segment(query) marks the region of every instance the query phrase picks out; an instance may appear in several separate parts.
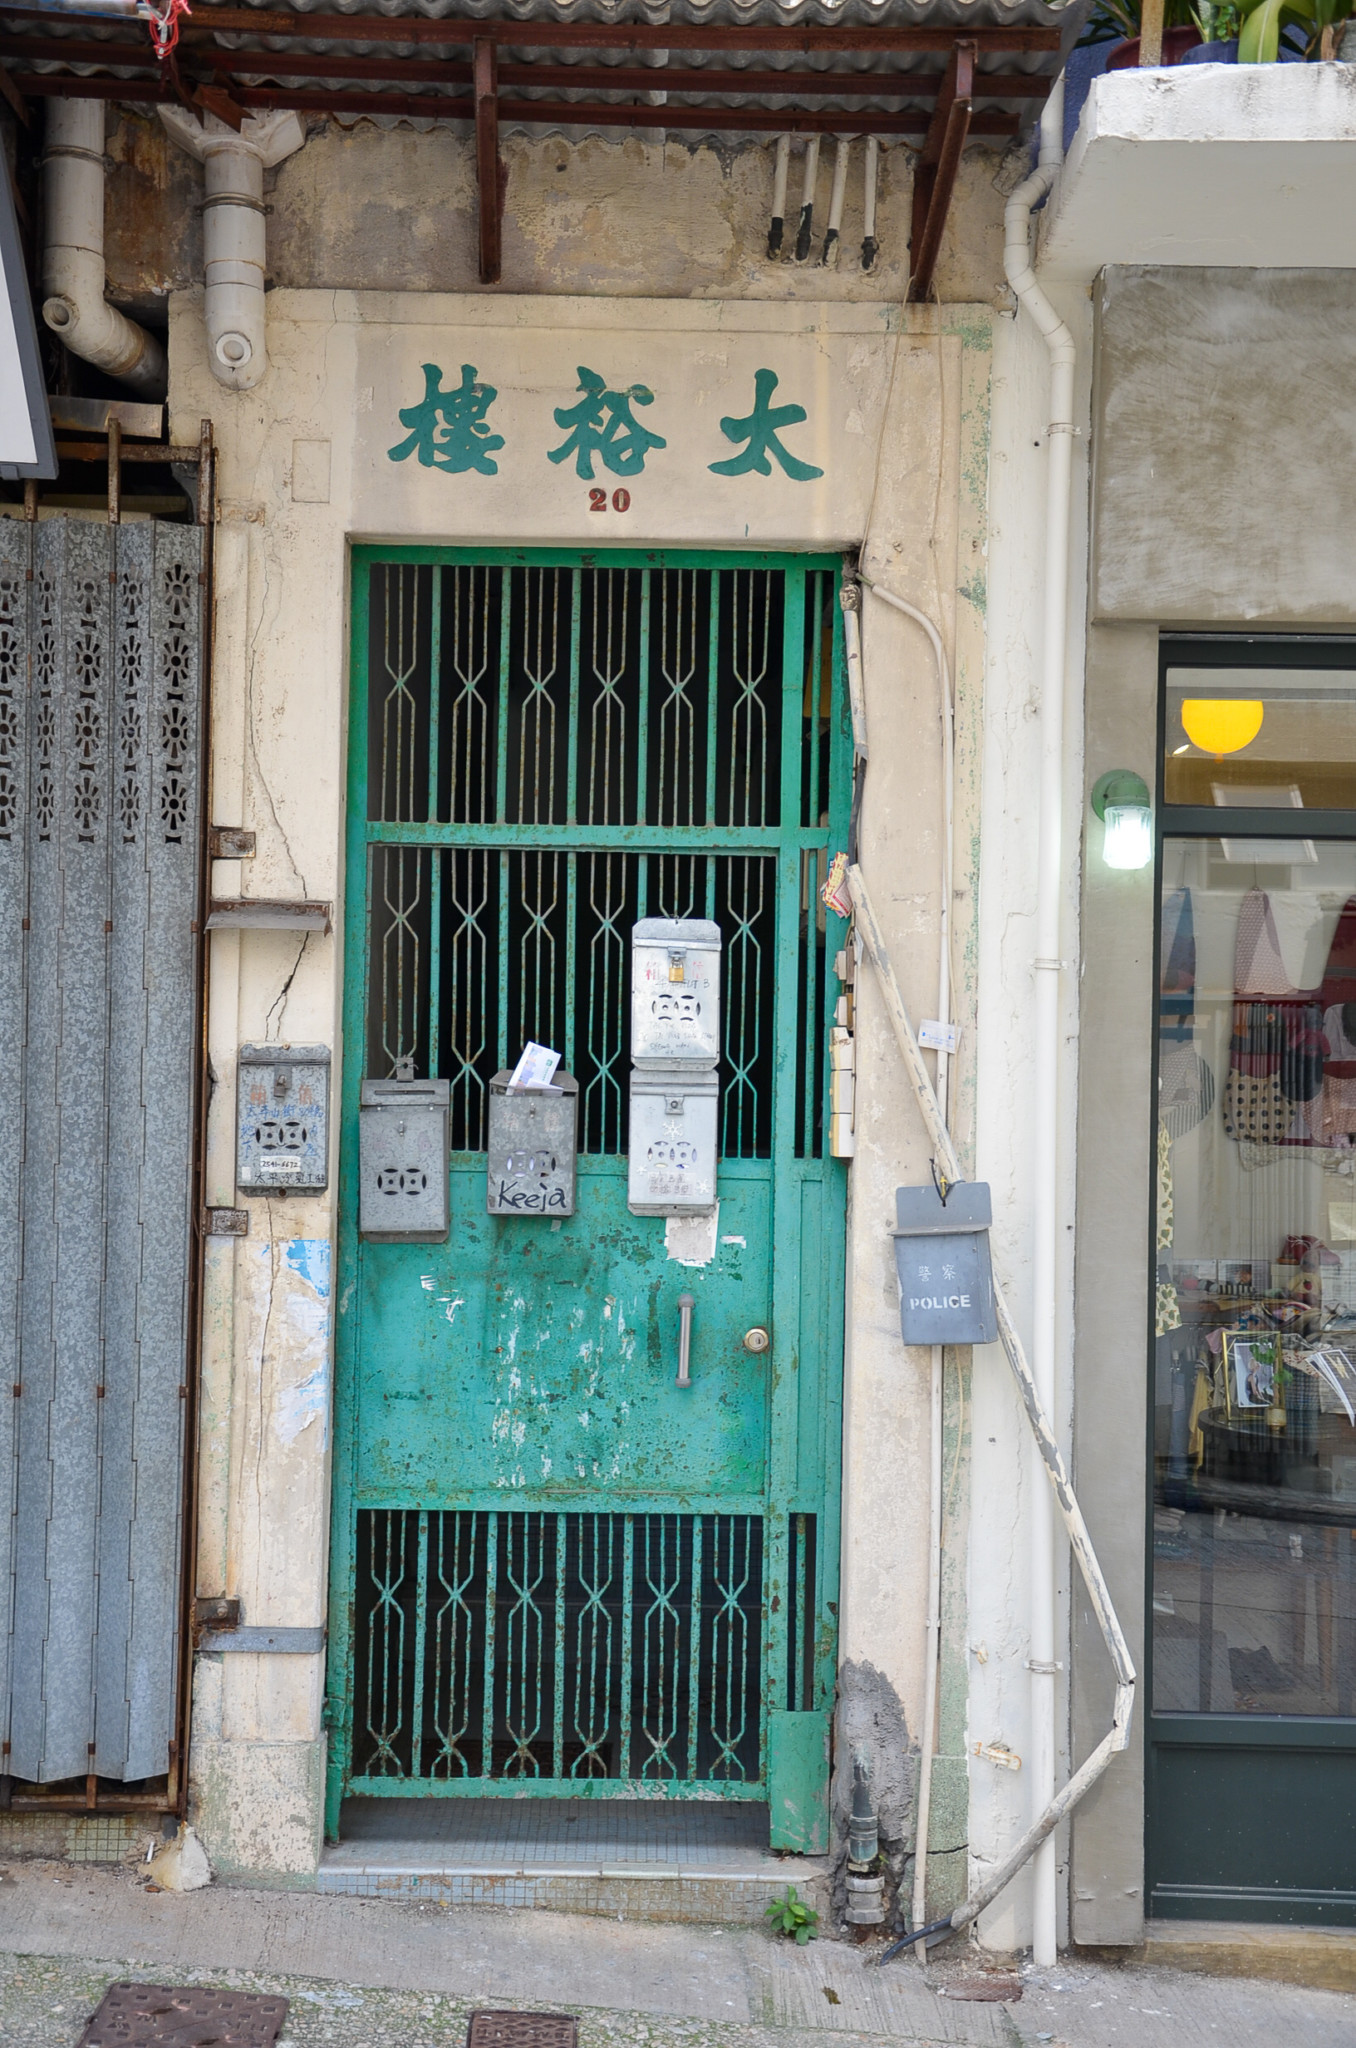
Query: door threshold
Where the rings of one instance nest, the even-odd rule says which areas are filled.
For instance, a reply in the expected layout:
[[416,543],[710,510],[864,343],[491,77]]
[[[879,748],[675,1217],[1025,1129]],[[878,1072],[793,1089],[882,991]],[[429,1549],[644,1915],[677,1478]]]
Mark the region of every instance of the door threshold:
[[768,1809],[764,1803],[446,1798],[349,1800],[341,1810],[341,1842],[325,1847],[316,1881],[320,1892],[416,1899],[426,1903],[543,1909],[678,1922],[756,1922],[790,1882],[822,1912],[827,1911],[829,1859],[779,1854],[768,1846]]
[[1152,1918],[1145,1926],[1144,1960],[1170,1967],[1219,1976],[1257,1978],[1343,1992],[1356,1992],[1356,1929],[1289,1924]]

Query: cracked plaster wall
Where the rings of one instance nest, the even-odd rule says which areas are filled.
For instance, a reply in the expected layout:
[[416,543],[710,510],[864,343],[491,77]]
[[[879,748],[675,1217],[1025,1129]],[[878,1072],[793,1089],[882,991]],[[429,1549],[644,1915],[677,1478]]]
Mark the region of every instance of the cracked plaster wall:
[[[835,156],[831,141],[820,152],[814,260],[801,267],[765,257],[775,142],[720,145],[683,140],[530,138],[507,133],[501,146],[506,173],[502,291],[898,302],[907,290],[913,151],[900,143],[881,149],[877,225],[881,256],[869,277],[861,272],[864,143],[853,145],[839,268],[818,264]],[[478,289],[473,144],[450,126],[383,128],[311,117],[308,146],[266,177],[269,277],[276,287],[453,291]],[[167,292],[194,286],[202,277],[202,172],[143,108],[110,109],[106,261],[113,298],[142,316],[162,321]],[[964,156],[936,273],[936,292],[943,302],[999,302],[1002,298],[1002,208],[1016,158],[974,143]],[[798,144],[792,158],[789,205],[798,206],[802,172]]]

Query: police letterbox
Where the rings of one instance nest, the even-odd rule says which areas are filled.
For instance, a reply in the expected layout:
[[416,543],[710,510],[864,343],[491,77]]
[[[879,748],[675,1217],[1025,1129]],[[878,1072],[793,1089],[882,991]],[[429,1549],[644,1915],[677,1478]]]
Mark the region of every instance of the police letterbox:
[[944,1203],[936,1186],[897,1188],[897,1229],[893,1232],[901,1303],[901,1331],[906,1344],[972,1345],[994,1341],[997,1335],[989,1240],[991,1205],[989,1184],[957,1182],[949,1185]]

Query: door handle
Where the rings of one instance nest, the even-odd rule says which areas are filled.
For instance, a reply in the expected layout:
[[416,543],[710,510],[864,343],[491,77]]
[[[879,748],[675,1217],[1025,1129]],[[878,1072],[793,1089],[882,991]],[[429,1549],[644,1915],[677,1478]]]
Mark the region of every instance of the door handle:
[[691,1387],[690,1361],[692,1322],[695,1298],[691,1293],[685,1292],[678,1297],[678,1305],[680,1313],[679,1360],[676,1384],[679,1388]]

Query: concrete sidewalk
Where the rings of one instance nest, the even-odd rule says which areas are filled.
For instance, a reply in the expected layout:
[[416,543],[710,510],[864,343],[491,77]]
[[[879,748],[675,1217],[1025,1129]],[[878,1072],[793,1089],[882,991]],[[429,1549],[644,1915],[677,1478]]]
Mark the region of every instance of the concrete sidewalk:
[[460,2048],[469,2011],[480,2003],[578,2013],[582,2048],[879,2048],[898,2042],[929,2048],[1276,2048],[1349,2048],[1356,2040],[1356,1996],[1201,1976],[1152,1967],[1074,1962],[1052,1972],[1023,1971],[1021,2000],[979,2004],[949,1995],[981,1974],[969,1953],[923,1974],[909,1959],[876,1970],[871,1951],[827,1940],[799,1950],[756,1929],[661,1926],[537,1912],[487,1911],[218,1886],[190,1895],[147,1892],[135,1870],[14,1862],[0,1881],[0,2038],[7,2048],[70,2048],[107,1983],[118,1977],[231,1984],[281,1992],[293,2000],[285,2040],[294,2048]]

